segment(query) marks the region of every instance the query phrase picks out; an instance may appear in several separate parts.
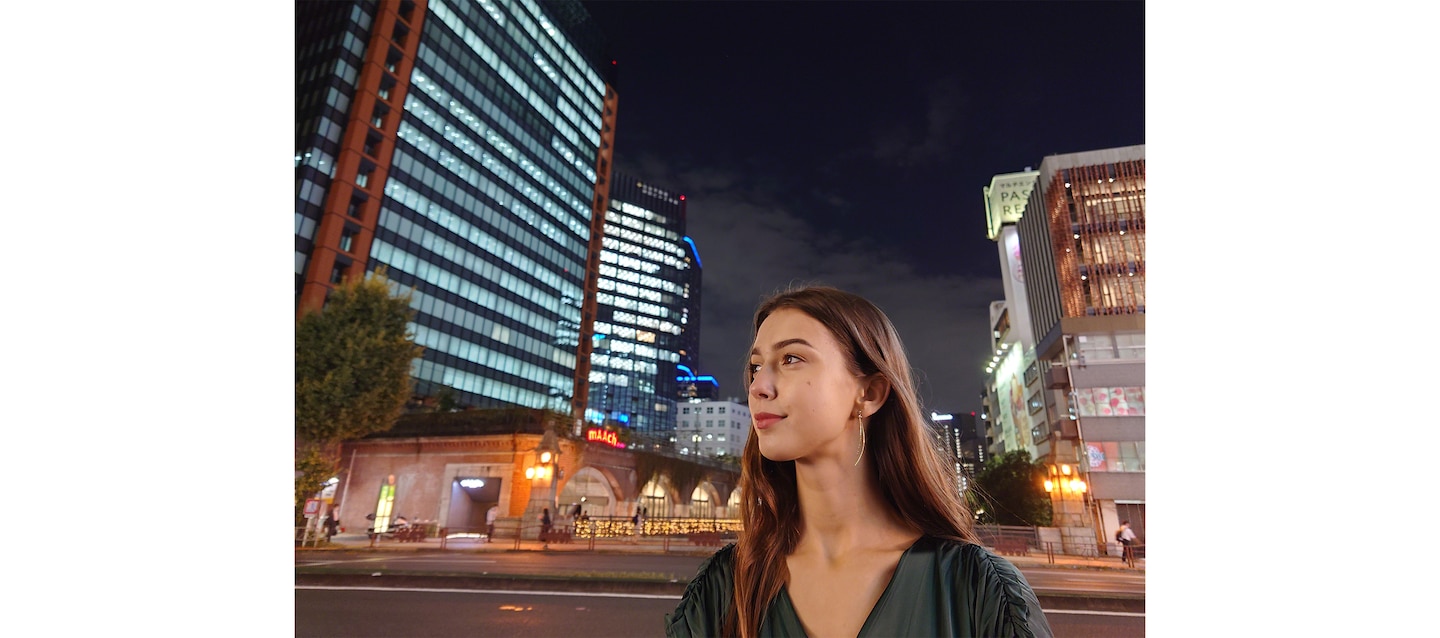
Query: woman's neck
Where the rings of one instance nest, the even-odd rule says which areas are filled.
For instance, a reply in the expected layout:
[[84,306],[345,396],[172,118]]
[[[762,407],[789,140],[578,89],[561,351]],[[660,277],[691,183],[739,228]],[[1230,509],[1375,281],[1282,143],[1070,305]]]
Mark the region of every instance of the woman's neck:
[[828,558],[842,555],[854,549],[879,545],[888,546],[901,537],[914,537],[914,531],[893,513],[881,494],[877,477],[868,457],[859,467],[841,466],[831,463],[805,464],[797,462],[796,469],[797,490],[803,527],[796,551],[815,551]]

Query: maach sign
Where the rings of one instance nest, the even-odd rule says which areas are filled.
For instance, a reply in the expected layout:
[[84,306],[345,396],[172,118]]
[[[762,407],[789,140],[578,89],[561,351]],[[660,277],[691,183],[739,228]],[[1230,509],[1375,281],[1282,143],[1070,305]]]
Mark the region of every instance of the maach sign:
[[601,443],[617,448],[626,448],[625,444],[619,441],[617,433],[609,430],[596,428],[590,428],[586,430],[586,437],[587,441]]

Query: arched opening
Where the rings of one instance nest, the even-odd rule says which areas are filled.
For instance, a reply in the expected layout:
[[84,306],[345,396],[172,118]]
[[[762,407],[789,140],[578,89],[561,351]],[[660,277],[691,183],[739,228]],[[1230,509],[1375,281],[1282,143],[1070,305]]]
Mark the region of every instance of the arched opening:
[[702,482],[692,491],[689,512],[690,517],[712,519],[716,517],[716,501],[718,501],[718,494],[713,486],[708,482]]
[[739,486],[732,490],[726,506],[726,517],[730,519],[737,519],[740,517],[741,491]]
[[671,500],[669,496],[670,489],[669,480],[662,476],[657,476],[649,481],[641,491],[640,507],[645,508],[649,518],[663,518],[672,516]]
[[585,467],[576,472],[563,487],[559,496],[559,509],[563,516],[571,516],[577,504],[581,506],[581,511],[591,517],[610,516],[616,515],[615,507],[616,499],[609,483],[599,471],[591,467]]

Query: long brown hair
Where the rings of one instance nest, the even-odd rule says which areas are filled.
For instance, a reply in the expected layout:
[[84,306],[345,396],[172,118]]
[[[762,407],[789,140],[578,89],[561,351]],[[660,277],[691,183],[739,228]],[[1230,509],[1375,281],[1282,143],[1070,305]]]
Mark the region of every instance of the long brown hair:
[[[882,495],[895,514],[927,536],[979,544],[971,513],[960,496],[953,464],[946,462],[922,412],[908,359],[895,327],[878,307],[862,297],[827,286],[809,286],[784,290],[761,303],[754,316],[752,340],[767,316],[782,308],[796,309],[824,324],[839,344],[853,374],[884,377],[892,388],[884,404],[865,421],[867,466],[876,472]],[[763,458],[753,432],[742,452],[740,485],[743,531],[739,534],[735,552],[733,604],[724,621],[724,635],[757,636],[770,604],[780,590],[788,574],[785,559],[795,548],[802,530],[794,461],[776,462]],[[747,389],[751,381],[748,365],[743,379]]]

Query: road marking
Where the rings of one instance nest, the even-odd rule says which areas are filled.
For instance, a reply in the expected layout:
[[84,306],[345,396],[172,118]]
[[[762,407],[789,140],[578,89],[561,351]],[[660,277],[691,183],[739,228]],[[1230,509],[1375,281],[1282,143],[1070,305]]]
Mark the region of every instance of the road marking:
[[392,592],[399,591],[429,593],[458,593],[557,596],[603,597],[618,598],[661,599],[680,600],[681,596],[675,595],[662,595],[618,593],[510,590],[466,589],[390,587],[342,586],[322,586],[296,585],[294,589],[340,591],[383,591]]
[[462,563],[496,563],[496,560],[484,559],[469,559],[447,558],[402,558],[393,560],[398,563],[402,562],[406,563],[419,562],[445,563],[449,564]]
[[[399,591],[423,593],[458,593],[483,594],[557,596],[680,600],[682,596],[672,595],[589,592],[532,591],[474,589],[430,588],[345,586],[324,586],[296,585],[295,590],[354,591],[383,591],[390,592]],[[1145,617],[1145,613],[1077,610],[1041,609],[1045,614],[1066,614],[1135,617]]]
[[345,560],[314,562],[309,562],[301,563],[300,566],[333,565],[351,563],[355,563],[374,562],[388,560],[387,558],[372,558]]
[[1045,614],[1070,614],[1111,616],[1136,617],[1145,617],[1145,613],[1127,612],[1094,611],[1090,610],[1061,610],[1041,609]]
[[[1045,595],[1048,593],[1055,593],[1059,594],[1070,593],[1102,593],[1102,591],[1086,587],[1073,586],[1069,587],[1063,586],[1032,586],[1032,590],[1038,595]],[[1145,592],[1136,592],[1124,590],[1116,590],[1109,593],[1120,594],[1142,594]]]

